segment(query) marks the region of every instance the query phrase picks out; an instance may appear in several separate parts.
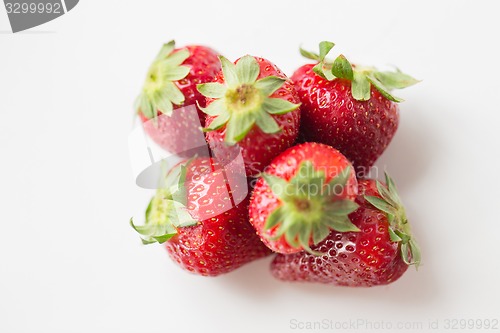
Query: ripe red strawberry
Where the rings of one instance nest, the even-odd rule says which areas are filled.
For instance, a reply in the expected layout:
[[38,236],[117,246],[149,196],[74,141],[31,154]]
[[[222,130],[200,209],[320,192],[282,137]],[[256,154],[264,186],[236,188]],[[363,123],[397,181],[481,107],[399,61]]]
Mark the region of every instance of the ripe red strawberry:
[[189,45],[183,48],[175,49],[175,42],[171,41],[164,45],[148,71],[143,89],[136,102],[136,109],[146,132],[155,142],[168,151],[183,156],[190,156],[187,151],[204,143],[204,138],[199,128],[204,126],[205,114],[198,109],[197,103],[204,107],[205,99],[196,88],[197,84],[213,81],[220,69],[220,64],[217,57],[218,53],[208,47],[196,45]]
[[316,143],[305,143],[290,148],[275,158],[256,183],[250,202],[249,212],[251,224],[255,227],[263,242],[273,251],[281,253],[292,253],[304,250],[310,251],[310,245],[317,244],[327,237],[331,229],[342,231],[354,231],[359,230],[348,220],[348,215],[358,207],[354,202],[357,192],[357,182],[352,166],[345,156],[332,147]]
[[315,282],[345,286],[362,286],[367,287],[388,284],[398,279],[407,269],[410,264],[420,264],[420,253],[417,245],[411,235],[407,218],[393,182],[387,175],[386,178],[387,186],[372,180],[359,180],[359,195],[356,201],[361,206],[349,216],[352,222],[359,228],[361,232],[340,232],[332,231],[325,240],[313,247],[313,250],[322,253],[319,257],[306,252],[287,255],[277,255],[271,265],[272,274],[280,280],[291,281]]
[[229,189],[229,184],[235,184],[229,178],[238,175],[228,175],[217,162],[210,158],[195,158],[176,167],[168,175],[165,188],[159,189],[146,210],[146,223],[142,226],[133,226],[140,234],[145,244],[157,242],[164,243],[169,254],[182,268],[197,274],[207,276],[214,276],[229,272],[249,262],[272,253],[259,239],[248,220],[248,198],[245,178],[243,178],[243,187],[233,186]]
[[317,65],[311,64],[302,66],[293,74],[292,78],[302,103],[301,126],[301,133],[305,140],[319,142],[330,145],[338,149],[350,159],[359,175],[366,174],[391,141],[397,129],[399,121],[399,112],[397,103],[403,100],[392,95],[391,90],[407,87],[419,82],[413,78],[399,71],[393,72],[382,72],[370,67],[352,66],[342,54],[332,63],[325,62],[325,57],[335,44],[328,42],[320,42],[320,55],[308,52],[301,49],[301,53],[308,58],[317,61]]
[[295,142],[299,129],[300,112],[299,107],[299,100],[292,83],[276,66],[266,59],[247,55],[236,61],[236,65],[221,56],[222,71],[218,77],[217,82],[202,84],[198,85],[198,90],[207,97],[207,107],[201,109],[209,115],[206,120],[207,140],[215,156],[223,163],[229,163],[241,152],[248,176],[254,176],[263,170],[276,155],[288,148]]

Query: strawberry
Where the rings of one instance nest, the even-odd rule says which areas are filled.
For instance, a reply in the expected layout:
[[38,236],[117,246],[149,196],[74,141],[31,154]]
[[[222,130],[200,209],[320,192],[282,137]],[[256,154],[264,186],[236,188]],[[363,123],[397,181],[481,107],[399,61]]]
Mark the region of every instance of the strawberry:
[[199,129],[204,125],[205,114],[198,109],[197,104],[205,106],[205,99],[196,88],[197,84],[213,81],[220,69],[220,65],[217,52],[207,47],[195,45],[189,45],[183,48],[175,49],[175,42],[171,41],[164,45],[149,69],[143,89],[136,101],[136,109],[141,120],[146,133],[158,144],[167,151],[186,157],[194,154],[188,150],[204,145],[204,136]]
[[291,281],[315,282],[345,286],[362,286],[367,287],[387,284],[395,281],[406,271],[409,265],[413,264],[417,267],[420,262],[420,251],[415,241],[411,236],[408,220],[392,179],[386,175],[386,185],[370,180],[359,180],[359,195],[356,200],[359,205],[358,209],[349,216],[351,220],[361,231],[357,232],[342,232],[332,231],[325,240],[313,247],[312,249],[323,254],[317,256],[304,252],[288,255],[277,255],[271,265],[272,274],[280,280]]
[[306,143],[290,148],[275,158],[257,181],[251,198],[249,207],[250,223],[254,226],[264,243],[275,252],[284,253],[292,253],[306,250],[311,252],[310,245],[316,244],[324,240],[332,229],[340,231],[355,231],[359,229],[349,221],[348,214],[354,211],[357,207],[354,201],[357,193],[357,182],[352,165],[345,156],[335,149],[326,145],[315,143]]
[[392,94],[391,90],[407,87],[419,82],[410,76],[398,70],[394,72],[380,71],[372,67],[353,66],[343,55],[338,56],[331,64],[324,59],[335,44],[325,41],[320,43],[320,55],[301,50],[302,55],[317,62],[317,64],[307,64],[296,70],[292,77],[302,103],[301,126],[301,133],[305,140],[318,142],[330,145],[338,149],[350,159],[360,176],[366,174],[391,141],[398,127],[399,119],[398,102],[403,101]]
[[274,157],[292,145],[298,136],[300,115],[299,100],[292,83],[281,70],[268,60],[247,55],[237,60],[235,64],[221,56],[222,71],[215,82],[198,85],[198,89],[207,99],[207,108],[199,107],[208,115],[206,121],[207,141],[215,156],[223,163],[229,163],[241,152],[248,176],[254,176],[265,168]]
[[243,187],[234,186],[234,179],[239,175],[228,175],[213,158],[198,157],[177,166],[168,174],[164,188],[159,189],[146,210],[146,223],[142,226],[135,226],[131,219],[131,225],[141,236],[144,243],[164,243],[171,258],[187,271],[206,276],[215,276],[229,272],[251,261],[269,255],[270,251],[259,239],[248,220],[248,198],[245,177],[242,183]]

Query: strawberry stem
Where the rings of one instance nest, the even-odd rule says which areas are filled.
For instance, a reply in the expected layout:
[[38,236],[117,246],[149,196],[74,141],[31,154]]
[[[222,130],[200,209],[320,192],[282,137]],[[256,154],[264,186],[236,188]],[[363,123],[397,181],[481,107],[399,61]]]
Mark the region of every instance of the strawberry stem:
[[348,215],[357,209],[358,205],[354,201],[347,199],[343,199],[340,195],[344,190],[351,171],[349,166],[329,182],[327,182],[325,173],[314,168],[311,162],[307,161],[301,163],[295,176],[289,181],[276,176],[264,173],[262,176],[272,191],[280,200],[281,205],[269,215],[264,226],[265,230],[275,229],[270,239],[276,239],[283,237],[293,247],[301,247],[310,253],[318,254],[310,249],[309,244],[317,244],[326,238],[332,229],[343,232],[360,230],[349,220]]
[[417,269],[421,260],[421,255],[419,246],[413,238],[411,232],[410,224],[407,218],[405,209],[401,201],[394,182],[390,176],[387,173],[385,174],[386,182],[385,186],[377,180],[377,190],[381,198],[374,196],[365,196],[365,199],[377,209],[386,214],[389,222],[389,234],[391,241],[400,243],[400,250],[403,261],[408,265],[414,265]]
[[165,178],[164,184],[164,188],[159,188],[151,200],[145,212],[145,224],[141,226],[137,226],[133,223],[133,219],[130,219],[130,223],[133,229],[140,234],[143,244],[162,243],[166,242],[178,233],[178,228],[196,225],[197,221],[193,219],[187,210],[186,206],[186,196],[185,185],[186,169],[191,160],[189,160],[172,169]]
[[279,98],[269,97],[284,84],[286,80],[275,76],[271,76],[257,79],[260,73],[260,67],[255,58],[248,55],[239,59],[236,65],[224,57],[220,57],[225,84],[214,82],[197,85],[197,89],[203,95],[214,100],[205,108],[199,108],[205,113],[215,118],[204,131],[214,131],[226,126],[225,142],[229,145],[233,145],[242,140],[255,124],[265,133],[272,134],[282,130],[272,116],[287,113],[296,109],[300,106]]
[[174,52],[176,42],[172,40],[164,45],[151,65],[146,76],[145,82],[141,94],[136,98],[135,107],[137,111],[142,113],[148,119],[157,118],[158,111],[169,116],[173,113],[173,105],[180,105],[184,103],[185,97],[174,82],[183,79],[189,74],[190,68],[181,64],[191,55],[188,49],[182,49]]
[[335,44],[327,41],[322,41],[319,45],[320,55],[301,49],[300,47],[300,53],[307,58],[319,62],[313,67],[313,71],[319,76],[329,81],[331,81],[337,78],[351,80],[351,89],[353,98],[359,101],[366,101],[370,99],[370,90],[372,86],[380,92],[387,99],[394,102],[402,102],[402,99],[393,95],[391,90],[398,89],[402,89],[413,85],[419,82],[419,81],[408,75],[402,72],[398,69],[392,72],[386,71],[379,71],[373,67],[369,67],[353,66],[344,55],[340,55],[332,62],[326,59],[326,57]]

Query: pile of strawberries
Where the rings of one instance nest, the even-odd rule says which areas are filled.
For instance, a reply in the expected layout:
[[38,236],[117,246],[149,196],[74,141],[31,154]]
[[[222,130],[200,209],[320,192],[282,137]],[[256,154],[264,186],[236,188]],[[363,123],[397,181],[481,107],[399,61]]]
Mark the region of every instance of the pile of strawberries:
[[[387,284],[396,280],[412,265],[419,266],[420,251],[412,235],[407,217],[393,180],[386,174],[384,183],[367,178],[370,169],[392,140],[399,123],[398,98],[391,92],[419,82],[401,71],[380,71],[375,68],[351,64],[342,54],[332,61],[325,58],[335,44],[325,41],[319,44],[319,55],[300,49],[301,54],[314,63],[301,65],[289,79],[275,64],[264,58],[246,55],[233,63],[210,48],[194,45],[176,49],[173,41],[164,45],[149,70],[144,87],[136,102],[136,111],[148,136],[161,147],[184,159],[162,175],[161,185],[147,207],[144,225],[131,224],[146,244],[158,242],[164,244],[171,258],[187,271],[204,276],[215,276],[232,271],[253,260],[274,254],[270,272],[279,280],[315,282],[347,286],[371,286]],[[202,136],[203,148],[193,149],[193,139]]]

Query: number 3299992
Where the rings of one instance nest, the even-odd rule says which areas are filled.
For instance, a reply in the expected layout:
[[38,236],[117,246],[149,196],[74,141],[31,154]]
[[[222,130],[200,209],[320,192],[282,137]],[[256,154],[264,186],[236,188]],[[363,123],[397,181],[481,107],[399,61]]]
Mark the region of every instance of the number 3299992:
[[60,2],[48,3],[43,3],[26,2],[22,3],[4,3],[8,14],[25,14],[29,13],[33,14],[37,13],[42,14],[42,13],[53,14],[62,14],[63,12],[62,6]]

